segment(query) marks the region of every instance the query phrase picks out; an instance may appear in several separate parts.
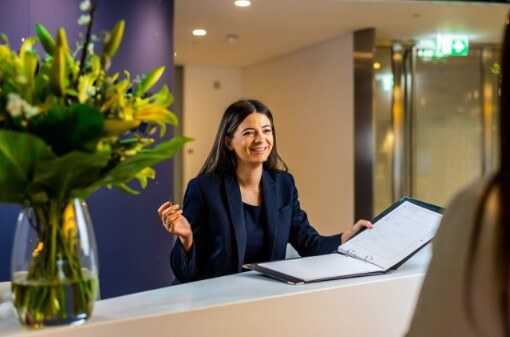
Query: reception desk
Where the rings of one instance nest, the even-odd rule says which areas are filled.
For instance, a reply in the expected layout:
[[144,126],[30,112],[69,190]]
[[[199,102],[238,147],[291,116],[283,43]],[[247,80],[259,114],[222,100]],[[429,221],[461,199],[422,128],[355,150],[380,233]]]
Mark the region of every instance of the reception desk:
[[21,327],[13,316],[0,318],[0,336],[29,337],[45,336],[58,337],[112,336],[120,337],[179,336],[185,337],[200,336],[237,336],[310,336],[314,337],[337,336],[402,336],[408,327],[430,257],[430,247],[426,247],[395,271],[385,275],[370,276],[294,286],[266,277],[255,272],[249,272],[164,288],[98,301],[92,318],[84,324],[79,326],[49,327],[38,330]]

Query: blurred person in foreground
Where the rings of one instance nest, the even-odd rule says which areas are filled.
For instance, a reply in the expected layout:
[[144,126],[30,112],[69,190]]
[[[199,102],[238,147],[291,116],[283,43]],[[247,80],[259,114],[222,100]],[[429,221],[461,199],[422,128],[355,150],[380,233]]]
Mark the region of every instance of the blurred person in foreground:
[[433,244],[433,256],[423,284],[415,313],[407,337],[424,336],[428,337],[483,336],[510,336],[510,160],[510,27],[508,19],[506,23],[502,62],[501,103],[501,148],[501,167],[495,174],[481,179],[470,186],[455,197],[448,207],[439,230]]

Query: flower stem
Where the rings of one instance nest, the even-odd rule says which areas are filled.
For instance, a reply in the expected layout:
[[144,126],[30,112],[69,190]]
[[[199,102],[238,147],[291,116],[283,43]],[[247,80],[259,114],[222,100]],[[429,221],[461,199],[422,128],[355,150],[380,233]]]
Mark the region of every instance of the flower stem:
[[22,322],[26,324],[31,324],[49,322],[53,320],[60,321],[72,320],[74,315],[90,315],[97,288],[97,280],[92,274],[83,272],[80,254],[76,207],[73,201],[62,201],[57,198],[44,202],[32,202],[32,211],[36,216],[38,225],[41,229],[38,233],[38,243],[32,255],[26,281],[13,282],[13,291],[15,295],[15,304]]
[[91,39],[92,27],[94,19],[94,14],[98,4],[98,0],[92,0],[89,14],[90,16],[90,20],[87,26],[87,28],[85,40],[81,55],[80,66],[79,74],[78,78],[83,75],[84,75],[85,71],[85,66],[86,58],[88,51],[88,46],[90,42]]

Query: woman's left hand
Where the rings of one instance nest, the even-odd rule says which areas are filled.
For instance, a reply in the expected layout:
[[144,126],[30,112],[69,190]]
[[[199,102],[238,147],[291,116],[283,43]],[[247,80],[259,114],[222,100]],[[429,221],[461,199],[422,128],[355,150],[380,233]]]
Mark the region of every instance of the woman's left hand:
[[359,220],[348,230],[343,233],[342,232],[341,240],[341,244],[345,243],[346,242],[350,239],[351,239],[353,235],[357,233],[360,229],[364,227],[368,229],[372,229],[373,227],[372,223],[370,221],[364,220]]

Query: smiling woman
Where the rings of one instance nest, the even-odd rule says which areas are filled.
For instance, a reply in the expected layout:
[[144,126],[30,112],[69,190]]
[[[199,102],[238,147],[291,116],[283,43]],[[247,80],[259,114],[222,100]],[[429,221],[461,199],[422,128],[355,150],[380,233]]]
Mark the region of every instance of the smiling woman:
[[269,120],[264,114],[256,112],[248,115],[238,127],[232,138],[225,137],[225,141],[229,150],[235,153],[238,171],[242,171],[244,166],[248,170],[254,165],[266,162],[273,147],[273,129]]
[[170,260],[173,272],[180,283],[241,272],[244,264],[285,258],[286,249],[288,242],[303,256],[326,254],[336,251],[338,245],[346,241],[362,227],[373,227],[368,221],[360,221],[342,234],[322,236],[310,225],[306,214],[300,207],[297,190],[292,176],[287,171],[287,166],[278,152],[273,117],[267,106],[256,100],[242,100],[229,105],[223,116],[213,146],[198,176],[189,182],[184,199],[183,210],[167,201],[158,210],[164,226],[169,232],[179,237],[173,249]]
[[236,171],[237,161],[235,157],[239,155],[237,151],[232,151],[233,142],[240,143],[239,137],[235,137],[238,130],[241,134],[249,133],[247,129],[251,127],[251,131],[255,133],[255,129],[262,128],[262,133],[265,134],[269,131],[271,135],[271,146],[268,152],[268,156],[264,162],[264,168],[271,170],[287,171],[288,169],[277,149],[273,118],[272,114],[267,106],[256,100],[242,100],[230,105],[225,112],[221,121],[220,126],[215,138],[213,147],[210,152],[199,174],[213,175],[220,173],[224,174],[230,172]]
[[267,160],[272,149],[274,137],[273,136],[271,123],[268,117],[261,113],[253,113],[248,115],[238,127],[233,138],[226,137],[225,141],[229,150],[234,152],[237,159],[238,170],[243,170],[243,167],[250,168],[250,167],[259,163],[263,163]]

